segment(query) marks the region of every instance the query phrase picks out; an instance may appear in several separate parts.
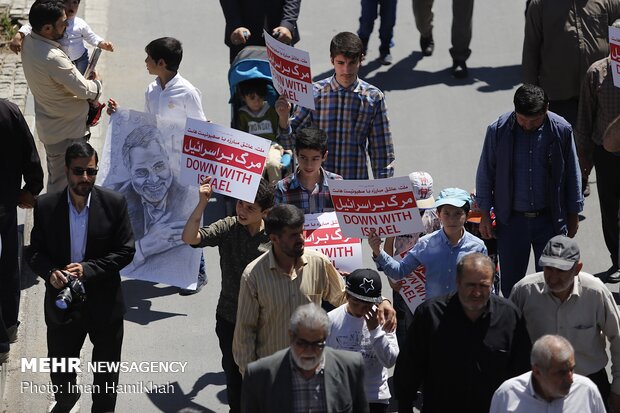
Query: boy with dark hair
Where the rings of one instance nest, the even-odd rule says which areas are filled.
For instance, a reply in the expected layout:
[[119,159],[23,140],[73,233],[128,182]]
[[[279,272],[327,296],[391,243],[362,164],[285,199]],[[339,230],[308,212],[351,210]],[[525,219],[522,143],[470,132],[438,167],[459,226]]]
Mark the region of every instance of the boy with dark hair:
[[[293,134],[299,129],[313,125],[325,131],[328,137],[328,146],[330,157],[325,164],[326,169],[333,171],[346,179],[368,179],[367,157],[369,157],[374,179],[393,176],[394,150],[383,92],[357,77],[363,58],[363,43],[356,34],[342,31],[333,38],[330,45],[331,62],[335,71],[335,75],[314,83],[315,110],[299,107],[290,121],[280,123],[280,142],[286,150],[292,146]],[[283,96],[276,101],[276,111],[281,106],[290,110],[290,104]]]
[[458,188],[446,188],[440,192],[435,204],[442,228],[419,239],[415,245],[400,262],[389,256],[381,247],[382,240],[374,232],[368,239],[378,269],[383,271],[388,277],[396,280],[404,278],[420,265],[425,265],[426,284],[426,299],[453,293],[456,291],[456,265],[463,256],[476,252],[487,254],[487,250],[483,241],[466,231],[464,227],[471,204],[471,198],[468,192]]
[[202,216],[212,194],[211,177],[206,177],[199,190],[199,202],[186,224],[182,236],[183,241],[193,247],[198,248],[209,246],[219,247],[222,287],[216,311],[216,330],[222,354],[222,366],[225,372],[229,407],[231,412],[240,412],[240,403],[242,378],[232,356],[232,346],[241,276],[246,265],[268,250],[269,239],[265,232],[264,217],[273,204],[273,189],[265,179],[261,180],[254,203],[238,200],[236,206],[237,216],[224,218],[208,226],[199,228]]
[[266,100],[268,94],[266,80],[256,78],[240,82],[238,86],[239,95],[244,103],[237,112],[237,128],[242,131],[271,140],[273,142],[269,152],[265,168],[266,173],[270,183],[274,183],[282,178],[281,170],[282,166],[281,163],[284,152],[282,147],[277,143],[276,136],[279,121],[286,122],[289,114],[285,106],[281,106],[277,112]]
[[324,170],[321,165],[327,158],[327,134],[323,130],[316,128],[305,128],[298,131],[295,138],[295,151],[298,163],[296,172],[288,176],[277,183],[276,187],[275,204],[292,204],[303,210],[307,214],[333,211],[333,204],[329,192],[328,179],[342,179],[341,176]]
[[[206,120],[202,107],[201,92],[188,81],[181,76],[178,72],[183,53],[181,41],[171,37],[162,37],[152,41],[144,48],[147,55],[145,62],[148,73],[157,77],[147,88],[145,95],[145,106],[144,111],[166,118],[185,118],[189,117],[201,120]],[[118,104],[114,99],[109,99],[107,113],[110,115],[116,111]]]

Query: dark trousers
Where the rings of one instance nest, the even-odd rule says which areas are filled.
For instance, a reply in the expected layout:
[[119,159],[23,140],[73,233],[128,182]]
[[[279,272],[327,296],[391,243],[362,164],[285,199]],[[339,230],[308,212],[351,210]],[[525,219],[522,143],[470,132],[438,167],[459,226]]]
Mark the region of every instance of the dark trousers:
[[[93,345],[92,362],[100,361],[109,362],[120,361],[123,335],[123,319],[117,319],[105,325],[86,326],[81,322],[73,321],[66,325],[48,327],[47,332],[48,358],[79,358],[81,349],[87,334]],[[114,389],[118,383],[119,373],[103,373],[95,372],[93,378],[93,389],[92,398],[92,412],[94,413],[114,411],[116,403],[117,394]],[[52,383],[58,386],[59,391],[55,395],[56,401],[61,402],[70,397],[68,386],[76,384],[76,373],[58,373],[50,373]]]
[[620,157],[613,154],[607,151],[601,146],[596,146],[594,152],[594,164],[596,171],[597,182],[602,222],[602,226],[605,243],[610,254],[611,260],[614,267],[618,269],[619,239],[620,234],[618,221],[620,214]]
[[218,337],[220,347],[222,354],[222,367],[224,371],[226,380],[228,404],[230,409],[230,413],[240,413],[242,377],[239,371],[238,365],[235,363],[232,352],[232,348],[235,324],[228,321],[216,314],[216,326],[215,330]]
[[383,413],[387,412],[388,404],[378,403],[369,403],[369,412],[372,413]]
[[536,271],[543,271],[537,262],[546,244],[555,234],[550,213],[541,216],[533,218],[528,218],[521,215],[512,214],[507,224],[503,224],[498,221],[496,231],[500,268],[500,274],[501,290],[504,297],[508,297],[513,286],[526,275],[531,249],[534,249]]
[[18,246],[17,223],[17,215],[15,206],[5,208],[3,216],[0,220],[0,235],[2,242],[2,246],[0,258],[0,353],[9,351],[9,339],[7,329],[13,326],[17,325],[20,299],[20,280],[18,270]]
[[574,128],[576,125],[578,106],[578,97],[574,97],[566,100],[549,100],[549,110],[563,117]]
[[397,321],[396,332],[397,341],[400,348],[404,348],[406,335],[413,318],[413,316],[407,305],[407,304],[398,291],[393,291],[393,307],[396,312]]
[[381,54],[388,54],[392,44],[393,32],[396,20],[396,12],[397,0],[361,0],[361,13],[359,21],[360,23],[358,35],[366,47],[374,26],[374,22],[379,14],[380,18],[380,26],[379,30],[380,46],[379,50]]
[[604,402],[607,407],[607,401],[610,394],[610,383],[605,368],[604,368],[596,372],[587,376],[598,388]]

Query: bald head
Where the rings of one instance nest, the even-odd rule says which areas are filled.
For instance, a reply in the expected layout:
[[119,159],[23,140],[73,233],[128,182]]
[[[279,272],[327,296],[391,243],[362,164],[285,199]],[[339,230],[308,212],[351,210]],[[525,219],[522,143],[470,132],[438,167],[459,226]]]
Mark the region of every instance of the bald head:
[[536,366],[546,372],[553,363],[564,363],[574,356],[574,349],[567,339],[558,335],[544,335],[535,342],[532,347],[530,359],[532,366]]

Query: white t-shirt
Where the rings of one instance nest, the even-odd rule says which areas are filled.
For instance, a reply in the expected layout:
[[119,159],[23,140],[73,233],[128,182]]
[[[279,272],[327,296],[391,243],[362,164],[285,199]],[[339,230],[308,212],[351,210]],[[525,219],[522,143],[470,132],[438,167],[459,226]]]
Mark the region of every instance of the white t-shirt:
[[162,88],[158,78],[149,85],[145,94],[145,112],[155,114],[165,118],[184,119],[188,117],[201,120],[206,120],[202,107],[201,96],[201,92],[178,73]]
[[369,332],[364,318],[357,318],[346,312],[347,304],[343,305],[329,312],[328,315],[331,322],[331,331],[325,343],[332,348],[353,351],[361,354],[364,361],[364,382],[366,395],[369,402],[374,403],[389,403],[390,394],[387,382],[388,378],[388,369],[395,364],[399,351],[397,340],[394,333],[386,333],[380,326]]

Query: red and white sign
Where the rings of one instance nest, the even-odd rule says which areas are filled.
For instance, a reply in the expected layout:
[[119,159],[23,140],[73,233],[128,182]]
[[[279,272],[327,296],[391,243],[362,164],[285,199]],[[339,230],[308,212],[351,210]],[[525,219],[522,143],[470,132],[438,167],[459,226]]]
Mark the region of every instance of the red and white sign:
[[347,272],[351,272],[356,269],[362,268],[363,261],[362,254],[361,239],[357,238],[350,238],[342,235],[335,212],[328,212],[319,214],[306,214],[304,228],[305,244],[305,248],[314,250],[322,253],[328,257],[337,270]]
[[410,234],[424,231],[423,225],[415,199],[412,185],[408,177],[398,177],[375,180],[329,180],[329,187],[331,196],[343,234],[350,237],[368,238],[372,230],[381,238],[399,235]]
[[214,191],[248,202],[254,202],[270,146],[270,141],[250,134],[204,121],[188,118],[186,122],[181,158],[181,182],[188,185],[200,186],[201,182],[208,176],[212,177],[211,185]]
[[620,87],[620,28],[609,26],[609,32],[610,60],[613,78],[613,82],[615,87]]
[[[426,284],[425,267],[421,264],[411,273],[407,276],[399,280],[390,280],[394,283],[400,286],[399,293],[407,305],[412,314],[414,313],[416,309],[426,298],[425,282]],[[399,261],[401,260],[396,257],[393,257]]]
[[311,109],[315,109],[309,52],[304,51],[284,44],[275,39],[265,31],[263,32],[267,50],[268,58],[272,76],[272,81],[275,88],[278,93],[286,97],[289,102]]

